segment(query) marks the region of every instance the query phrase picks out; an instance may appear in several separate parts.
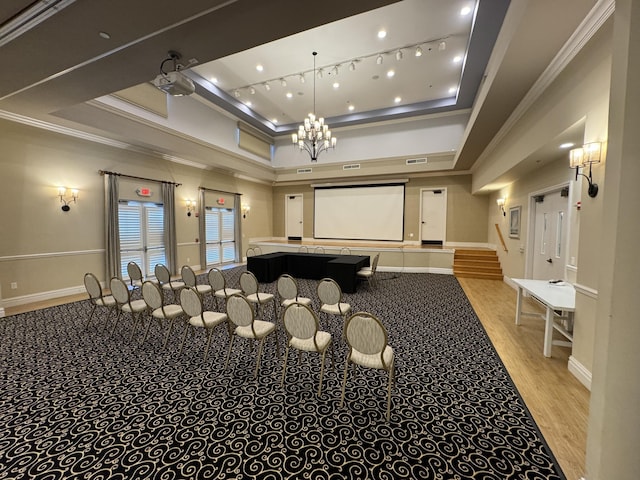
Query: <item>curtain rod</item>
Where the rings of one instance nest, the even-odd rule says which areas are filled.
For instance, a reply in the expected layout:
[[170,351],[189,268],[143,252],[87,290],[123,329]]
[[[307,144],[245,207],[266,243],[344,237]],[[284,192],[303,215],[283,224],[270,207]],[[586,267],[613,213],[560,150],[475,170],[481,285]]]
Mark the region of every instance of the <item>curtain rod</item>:
[[212,189],[205,187],[199,187],[198,186],[199,190],[203,190],[212,192],[216,192],[225,194],[238,195],[242,196],[243,194],[241,193],[224,191],[219,189]]
[[135,176],[113,172],[109,171],[99,170],[99,174],[103,176],[106,174],[120,176],[133,179],[162,183],[175,185],[177,187],[182,184],[169,181],[157,180],[143,177]]

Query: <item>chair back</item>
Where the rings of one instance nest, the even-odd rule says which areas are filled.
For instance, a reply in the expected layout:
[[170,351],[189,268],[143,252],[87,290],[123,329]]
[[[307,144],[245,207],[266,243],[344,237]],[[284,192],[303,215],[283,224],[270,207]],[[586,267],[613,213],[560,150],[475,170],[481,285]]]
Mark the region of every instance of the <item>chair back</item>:
[[184,312],[190,317],[195,317],[201,315],[203,310],[201,297],[196,290],[192,287],[188,287],[181,290],[180,295],[180,303]]
[[154,310],[163,307],[163,296],[162,291],[158,285],[150,281],[145,281],[142,286],[142,295],[144,300],[148,307]]
[[333,279],[327,278],[323,278],[319,283],[317,289],[317,294],[320,300],[324,304],[331,305],[335,305],[341,302],[342,296],[342,292],[340,286]]
[[291,275],[287,274],[282,274],[279,278],[277,284],[277,289],[281,299],[283,300],[287,299],[297,299],[298,292],[297,283],[295,279]]
[[292,337],[304,340],[309,339],[314,337],[319,329],[319,324],[317,316],[308,306],[298,303],[293,303],[286,308],[283,317],[283,321],[285,329],[290,338]]
[[304,246],[300,246],[298,250],[299,253],[308,253],[308,247],[303,245]]
[[386,330],[379,319],[373,315],[366,312],[358,312],[348,318],[344,328],[345,334],[345,338],[349,346],[361,353],[369,355],[378,354],[382,355],[387,345],[387,334]]
[[117,303],[120,305],[128,304],[130,301],[130,297],[128,288],[124,281],[117,277],[111,278],[110,286],[111,292]]
[[184,265],[181,269],[181,274],[182,280],[186,286],[191,287],[196,286],[197,281],[196,276],[192,268],[188,265]]
[[343,255],[351,255],[351,251],[350,248],[346,247],[342,247],[340,251],[340,254]]
[[162,284],[170,283],[170,273],[168,269],[165,265],[161,264],[157,264],[155,267],[155,271],[154,272],[156,277],[158,281]]
[[240,285],[244,295],[249,295],[253,294],[258,293],[258,282],[255,276],[252,272],[246,271],[240,275]]
[[84,277],[84,282],[85,288],[87,292],[92,300],[97,300],[102,298],[102,289],[100,284],[97,278],[94,274],[90,273],[86,273]]
[[320,246],[317,246],[314,251],[314,253],[319,254],[324,254],[325,252],[325,251],[324,247]]
[[374,272],[375,274],[377,267],[380,254],[379,253],[374,256],[374,257],[371,268],[373,274]]
[[255,256],[256,254],[254,248],[248,248],[246,252],[246,257],[248,257]]
[[130,261],[127,265],[127,270],[129,278],[133,285],[133,281],[142,281],[143,277],[141,270],[139,266],[136,262],[132,261]]
[[253,309],[250,303],[243,295],[236,294],[228,297],[226,307],[228,319],[236,326],[248,326],[253,324],[254,318],[254,314]]
[[258,246],[254,246],[256,247],[253,247],[255,255],[262,255],[262,251],[260,247]]
[[226,281],[222,273],[219,269],[215,268],[211,268],[211,269],[208,273],[208,281],[214,291],[223,290],[226,286]]

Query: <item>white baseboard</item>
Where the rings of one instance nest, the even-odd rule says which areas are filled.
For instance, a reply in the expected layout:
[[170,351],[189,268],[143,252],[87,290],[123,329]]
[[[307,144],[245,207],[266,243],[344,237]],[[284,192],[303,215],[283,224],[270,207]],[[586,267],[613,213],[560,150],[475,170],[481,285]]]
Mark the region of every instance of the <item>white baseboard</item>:
[[5,316],[5,312],[4,308],[0,307],[0,318],[6,317]]
[[578,361],[577,361],[573,355],[570,355],[568,363],[568,369],[590,392],[591,390],[592,374],[587,368]]
[[453,269],[448,268],[430,267],[380,267],[380,266],[376,269],[379,271],[393,272],[408,273],[427,273],[442,274],[453,275]]
[[34,303],[77,294],[86,293],[86,288],[83,285],[79,286],[44,292],[14,297],[2,300],[2,309],[4,312],[4,308],[14,307],[30,303]]

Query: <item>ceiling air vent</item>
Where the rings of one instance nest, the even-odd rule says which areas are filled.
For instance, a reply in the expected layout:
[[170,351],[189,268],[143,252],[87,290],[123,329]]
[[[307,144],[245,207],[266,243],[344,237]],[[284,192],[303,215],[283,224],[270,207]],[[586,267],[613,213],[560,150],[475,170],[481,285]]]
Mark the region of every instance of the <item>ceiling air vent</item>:
[[312,168],[300,168],[302,169],[297,169],[297,174],[301,174],[312,173]]
[[406,159],[406,165],[425,164],[427,163],[427,158],[425,157],[421,158],[418,158]]
[[343,165],[343,170],[355,170],[360,169],[360,164],[350,164],[346,165]]

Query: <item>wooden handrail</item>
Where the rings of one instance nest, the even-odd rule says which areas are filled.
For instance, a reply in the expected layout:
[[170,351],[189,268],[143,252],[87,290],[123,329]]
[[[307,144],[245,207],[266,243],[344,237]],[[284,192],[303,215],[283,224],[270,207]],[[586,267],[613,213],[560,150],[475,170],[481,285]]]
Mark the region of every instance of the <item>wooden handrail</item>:
[[505,252],[508,252],[508,250],[504,240],[503,236],[499,227],[499,224],[495,224],[495,227],[502,246]]

